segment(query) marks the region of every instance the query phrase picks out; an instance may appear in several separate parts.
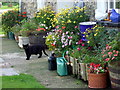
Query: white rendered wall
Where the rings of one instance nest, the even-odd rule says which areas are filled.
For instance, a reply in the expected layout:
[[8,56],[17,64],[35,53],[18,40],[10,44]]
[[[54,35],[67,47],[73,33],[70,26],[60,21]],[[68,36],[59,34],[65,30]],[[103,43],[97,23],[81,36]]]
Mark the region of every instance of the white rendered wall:
[[60,9],[64,8],[64,9],[73,7],[74,5],[74,0],[57,0],[56,11],[59,12],[60,10]]
[[45,7],[45,0],[37,0],[37,10],[38,10]]

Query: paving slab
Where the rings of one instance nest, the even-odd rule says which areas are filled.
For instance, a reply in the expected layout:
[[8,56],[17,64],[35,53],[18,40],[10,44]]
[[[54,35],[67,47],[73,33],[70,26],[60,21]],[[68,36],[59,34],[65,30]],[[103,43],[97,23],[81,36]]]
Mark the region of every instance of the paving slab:
[[0,76],[8,76],[19,75],[19,73],[18,73],[12,68],[2,68],[2,71],[1,69],[2,72],[0,72],[1,73],[3,74]]

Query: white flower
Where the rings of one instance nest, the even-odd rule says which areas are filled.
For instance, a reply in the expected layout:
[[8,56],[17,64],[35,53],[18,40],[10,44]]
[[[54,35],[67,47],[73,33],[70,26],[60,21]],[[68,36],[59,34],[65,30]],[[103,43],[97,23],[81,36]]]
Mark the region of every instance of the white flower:
[[69,42],[69,45],[71,45],[72,41],[71,39]]

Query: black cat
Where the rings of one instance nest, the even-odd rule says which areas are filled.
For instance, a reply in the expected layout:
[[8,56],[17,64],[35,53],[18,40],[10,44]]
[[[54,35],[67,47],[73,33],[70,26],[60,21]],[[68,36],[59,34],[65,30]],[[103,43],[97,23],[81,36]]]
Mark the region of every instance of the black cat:
[[48,55],[45,51],[45,47],[44,46],[39,44],[34,45],[30,45],[26,44],[28,45],[23,45],[23,47],[25,51],[27,57],[26,60],[29,60],[31,55],[34,54],[36,55],[39,54],[39,57],[37,58],[41,58],[42,54],[42,50],[47,57]]

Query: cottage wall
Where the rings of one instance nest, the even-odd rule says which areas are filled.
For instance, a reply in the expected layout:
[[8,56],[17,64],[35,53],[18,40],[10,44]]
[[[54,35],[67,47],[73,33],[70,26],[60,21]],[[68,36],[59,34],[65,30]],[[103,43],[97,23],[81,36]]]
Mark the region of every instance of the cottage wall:
[[[47,5],[52,6],[53,10],[57,12],[59,12],[59,9],[62,8],[66,8],[74,6],[74,1],[77,1],[75,0],[71,0],[71,2],[65,2],[66,0],[42,0],[42,2],[41,2],[38,0],[21,0],[21,10],[22,12],[26,11],[29,18],[30,16],[30,18],[33,17],[35,12],[39,10],[37,9],[44,7],[45,6],[49,6]],[[84,0],[85,4],[85,5],[88,9],[86,11],[90,17],[90,20],[93,21],[96,19],[94,18],[95,16],[95,10],[97,6],[96,7],[97,3],[96,5],[96,0]],[[43,6],[38,6],[41,5]],[[67,5],[68,7],[65,6]],[[68,3],[68,5],[66,4]],[[70,0],[67,0],[68,1]]]
[[33,18],[34,14],[37,10],[37,0],[21,0],[21,10],[22,12],[26,11],[27,12],[27,16],[31,18],[32,16]]

